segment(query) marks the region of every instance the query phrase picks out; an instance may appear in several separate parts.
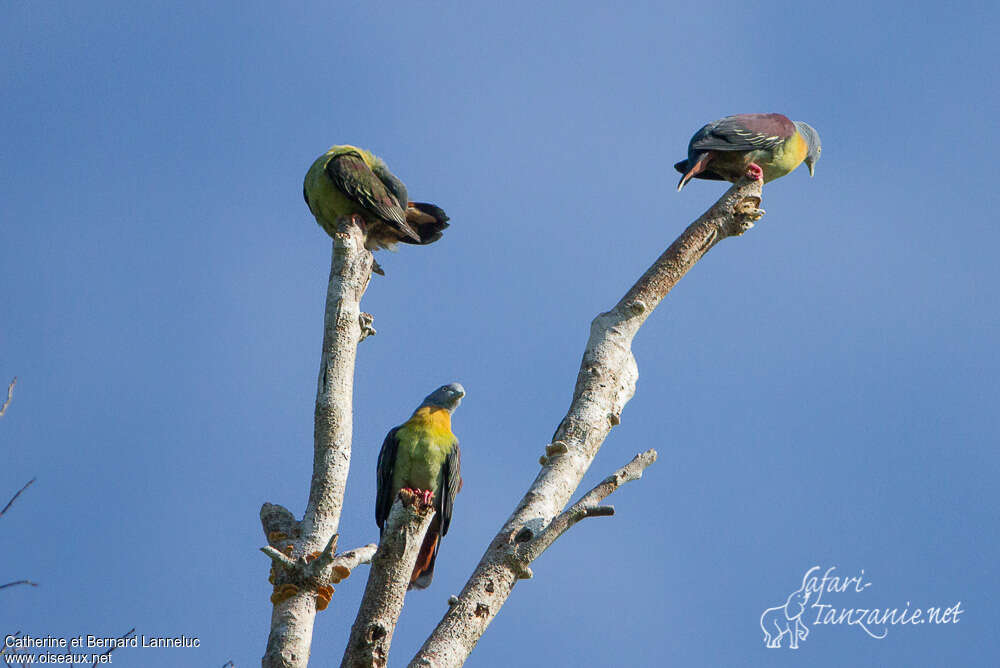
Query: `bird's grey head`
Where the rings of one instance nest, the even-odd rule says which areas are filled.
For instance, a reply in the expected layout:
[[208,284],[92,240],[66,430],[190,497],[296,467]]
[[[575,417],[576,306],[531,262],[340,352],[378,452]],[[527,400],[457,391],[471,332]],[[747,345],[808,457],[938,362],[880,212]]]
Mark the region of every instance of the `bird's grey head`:
[[452,411],[456,409],[465,395],[464,387],[458,383],[452,383],[440,387],[425,398],[421,406],[431,406],[440,407]]
[[807,142],[807,154],[804,161],[807,166],[812,177],[814,173],[814,167],[820,156],[822,148],[819,136],[815,129],[806,123],[798,121],[795,124],[799,132]]

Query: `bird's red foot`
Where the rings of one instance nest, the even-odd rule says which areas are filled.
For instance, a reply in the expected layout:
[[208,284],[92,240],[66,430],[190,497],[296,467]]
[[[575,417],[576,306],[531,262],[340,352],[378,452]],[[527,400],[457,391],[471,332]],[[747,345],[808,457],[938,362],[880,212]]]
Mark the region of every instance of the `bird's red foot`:
[[751,164],[747,167],[746,176],[752,180],[763,180],[763,172],[762,168],[758,165],[754,163],[749,163]]
[[400,495],[407,504],[417,507],[424,506],[432,506],[435,493],[431,490],[424,490],[417,488],[411,488],[405,487],[400,489]]

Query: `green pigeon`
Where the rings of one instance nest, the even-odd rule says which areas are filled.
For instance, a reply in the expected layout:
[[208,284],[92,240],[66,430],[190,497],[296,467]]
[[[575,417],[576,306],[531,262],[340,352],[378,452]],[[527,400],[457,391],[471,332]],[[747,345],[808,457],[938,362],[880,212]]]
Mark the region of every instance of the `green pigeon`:
[[678,185],[678,191],[692,178],[730,181],[734,183],[746,177],[767,182],[788,174],[804,161],[811,177],[822,150],[819,135],[810,125],[800,121],[792,121],[781,113],[743,114],[725,117],[707,124],[694,134],[689,143],[687,159],[673,165],[682,176]]
[[426,534],[411,576],[409,588],[425,589],[432,581],[434,566],[441,539],[448,531],[455,499],[462,485],[459,442],[451,430],[451,415],[466,394],[460,383],[452,383],[439,388],[425,398],[407,421],[389,431],[382,445],[377,464],[377,490],[375,510],[376,523],[382,532],[392,506],[402,489],[406,489],[428,504],[433,503],[436,513]]
[[443,210],[432,204],[409,201],[406,187],[388,168],[382,160],[367,150],[349,145],[336,145],[316,159],[305,176],[303,192],[305,200],[320,226],[332,236],[336,230],[336,221],[340,216],[359,215],[365,223],[366,233],[365,247],[369,250],[384,248],[395,251],[397,243],[424,245],[437,241],[448,226],[448,217]]

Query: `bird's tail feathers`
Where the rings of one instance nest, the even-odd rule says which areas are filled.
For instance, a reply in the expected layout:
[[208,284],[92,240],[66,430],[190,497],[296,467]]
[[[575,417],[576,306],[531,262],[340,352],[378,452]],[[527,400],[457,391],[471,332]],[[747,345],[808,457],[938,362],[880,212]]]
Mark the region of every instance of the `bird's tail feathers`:
[[690,168],[691,160],[679,162],[675,165],[675,169],[682,172],[682,176],[678,184],[677,189],[679,191],[693,178],[704,171],[712,157],[711,153],[707,152],[701,154]]
[[413,240],[406,238],[399,239],[405,243],[426,245],[434,242],[441,238],[443,230],[449,226],[449,218],[442,209],[433,204],[418,202],[407,202],[406,221],[417,233],[420,240]]
[[416,561],[408,589],[426,589],[431,583],[440,540],[439,524],[435,516],[425,537]]

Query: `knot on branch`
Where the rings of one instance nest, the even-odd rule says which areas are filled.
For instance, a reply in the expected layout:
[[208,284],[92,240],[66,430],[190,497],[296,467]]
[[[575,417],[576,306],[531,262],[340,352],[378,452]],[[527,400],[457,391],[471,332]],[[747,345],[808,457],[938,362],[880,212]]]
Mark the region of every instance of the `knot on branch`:
[[755,222],[761,219],[766,212],[759,207],[762,201],[762,185],[760,181],[750,180],[743,180],[732,187],[717,204],[718,209],[714,213],[721,218],[721,231],[723,236],[739,236],[753,227]]
[[755,222],[761,219],[766,212],[759,207],[762,201],[761,197],[754,195],[748,195],[737,201],[733,209],[735,220],[735,224],[731,231],[731,236],[739,236],[753,227]]
[[513,536],[512,544],[507,547],[503,556],[503,561],[518,579],[530,579],[534,576],[529,564],[536,556],[528,547],[536,535],[528,527],[524,527]]
[[639,299],[635,299],[637,300],[629,301],[626,305],[627,308],[632,315],[640,315],[646,312],[648,308],[646,303]]
[[387,631],[383,625],[376,623],[369,626],[366,635],[366,639],[370,644],[383,638],[387,635]]

